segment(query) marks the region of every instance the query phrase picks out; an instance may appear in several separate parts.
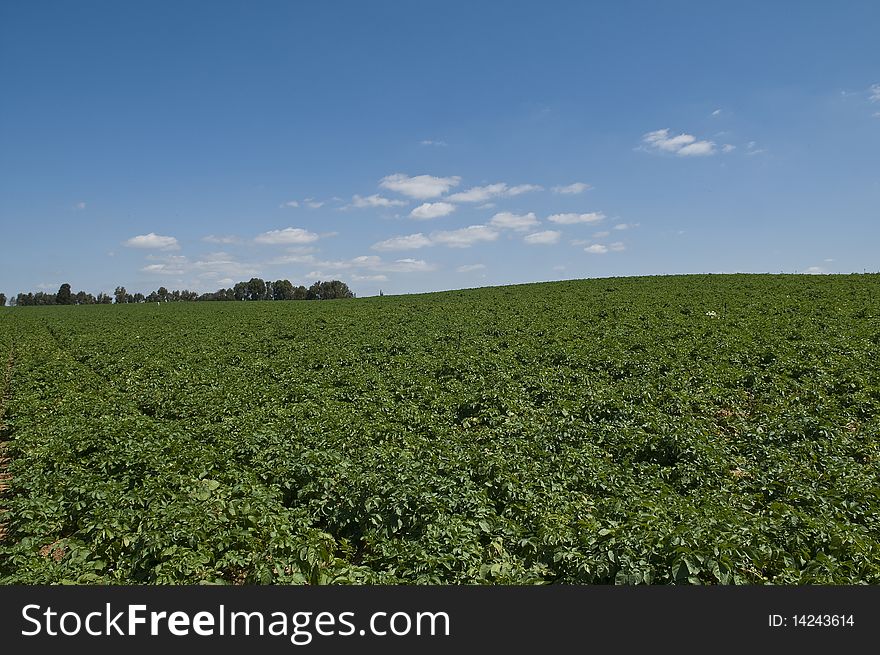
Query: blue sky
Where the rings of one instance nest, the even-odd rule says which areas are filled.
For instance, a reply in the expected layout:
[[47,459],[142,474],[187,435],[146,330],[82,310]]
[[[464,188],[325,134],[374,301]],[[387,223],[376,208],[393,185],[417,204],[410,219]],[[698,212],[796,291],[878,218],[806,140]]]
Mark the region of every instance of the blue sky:
[[0,4],[0,236],[0,291],[56,290],[62,282],[95,293],[120,285],[144,293],[160,286],[208,291],[254,276],[309,284],[317,279],[342,278],[361,296],[559,279],[694,272],[857,272],[878,270],[880,181],[880,2],[321,2],[31,2]]

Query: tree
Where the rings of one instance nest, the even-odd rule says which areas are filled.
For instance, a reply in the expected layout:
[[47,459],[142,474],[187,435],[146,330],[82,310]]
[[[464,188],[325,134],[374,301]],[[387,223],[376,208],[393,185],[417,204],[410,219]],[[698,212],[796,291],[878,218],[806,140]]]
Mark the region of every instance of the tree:
[[234,285],[234,300],[239,301],[247,299],[247,284],[243,282],[239,282]]
[[68,305],[73,304],[73,301],[70,284],[64,282],[59,289],[55,297],[55,303],[61,305]]
[[289,280],[279,280],[272,283],[272,300],[294,300],[295,296],[295,290],[292,284]]
[[354,298],[354,295],[346,284],[338,280],[331,280],[333,281],[316,282],[308,289],[307,300],[327,300],[347,298]]
[[247,284],[247,298],[250,300],[263,300],[266,295],[266,283],[260,278],[252,278]]
[[6,304],[7,299],[5,295],[6,294],[0,293],[0,306],[5,306]]
[[99,304],[111,304],[112,300],[111,296],[103,292],[98,294],[96,301]]
[[162,302],[168,302],[169,291],[162,285],[157,291],[158,300]]
[[114,296],[116,304],[122,304],[127,302],[127,298],[128,294],[124,286],[117,286],[114,292]]

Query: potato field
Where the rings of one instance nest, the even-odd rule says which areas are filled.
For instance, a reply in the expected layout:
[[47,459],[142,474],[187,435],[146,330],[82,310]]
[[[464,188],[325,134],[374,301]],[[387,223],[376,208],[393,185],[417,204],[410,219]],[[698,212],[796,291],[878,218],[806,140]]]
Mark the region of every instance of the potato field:
[[324,302],[217,302],[0,308],[0,449],[0,582],[106,584],[548,584],[880,584],[880,276],[693,275],[585,280]]

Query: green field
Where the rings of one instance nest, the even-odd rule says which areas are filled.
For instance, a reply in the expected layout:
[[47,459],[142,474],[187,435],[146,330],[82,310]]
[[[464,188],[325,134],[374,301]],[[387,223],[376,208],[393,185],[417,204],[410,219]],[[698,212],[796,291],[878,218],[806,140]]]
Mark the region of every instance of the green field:
[[802,276],[734,275],[601,279],[326,302],[216,302],[0,309],[0,352],[7,365],[4,426],[9,487],[1,498],[6,535],[0,543],[0,583],[723,583],[880,583],[880,275]]

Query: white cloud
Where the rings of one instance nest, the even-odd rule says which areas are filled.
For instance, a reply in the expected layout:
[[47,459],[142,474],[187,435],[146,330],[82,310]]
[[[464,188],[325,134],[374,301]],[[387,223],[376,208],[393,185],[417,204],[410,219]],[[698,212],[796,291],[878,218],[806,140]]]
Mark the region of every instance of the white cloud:
[[880,84],[872,84],[869,90],[869,100],[872,102],[880,102]]
[[736,146],[735,146],[731,144],[724,144],[722,147],[722,152],[725,153],[729,153],[736,149]]
[[233,235],[208,235],[202,238],[203,241],[214,244],[222,244],[226,245],[231,244],[235,244],[240,242],[239,238]]
[[486,269],[486,265],[482,264],[470,264],[460,266],[455,269],[457,273],[466,273]]
[[289,227],[281,230],[273,230],[265,232],[255,237],[254,241],[259,244],[278,245],[305,244],[313,242],[319,239],[319,235],[301,228],[295,228]]
[[418,233],[409,235],[394,237],[381,241],[373,245],[371,249],[382,251],[390,251],[416,249],[433,245],[431,241],[428,237],[421,233]]
[[486,225],[474,225],[451,231],[436,232],[431,234],[431,239],[434,243],[456,248],[466,248],[482,241],[488,242],[496,240],[500,234],[497,231]]
[[370,275],[366,275],[352,274],[352,281],[388,281],[388,277],[383,274]]
[[450,195],[447,199],[453,202],[485,202],[492,198],[497,197],[505,193],[509,187],[504,183],[497,183],[478,187],[473,187],[465,191]]
[[304,253],[306,254],[291,254],[285,255],[271,259],[268,263],[273,265],[296,264],[314,264],[318,262],[312,254]]
[[423,260],[419,260],[411,258],[406,258],[397,260],[391,263],[383,263],[378,265],[376,270],[383,270],[391,272],[401,272],[403,273],[432,271],[437,267]]
[[614,242],[609,245],[609,249],[612,251],[618,252],[626,250],[625,249],[625,244],[622,242]]
[[538,225],[539,221],[532,211],[527,214],[519,215],[508,212],[501,212],[495,214],[490,221],[490,226],[501,229],[510,229],[516,231],[526,231]]
[[591,188],[591,185],[581,182],[576,182],[571,184],[555,186],[552,189],[554,193],[563,194],[579,194]]
[[660,130],[649,132],[644,135],[642,141],[645,149],[675,154],[679,156],[701,156],[715,154],[715,142],[703,140],[698,141],[695,136],[684,133],[670,137],[668,127]]
[[684,146],[677,150],[676,154],[680,156],[701,156],[714,154],[715,150],[714,149],[715,145],[714,142],[706,141],[698,141]]
[[456,207],[452,204],[447,202],[436,202],[432,203],[425,203],[413,209],[410,213],[410,217],[419,220],[426,220],[445,216],[455,211]]
[[710,114],[714,117],[715,117],[719,116],[722,112],[722,110],[720,109],[716,109]]
[[524,193],[542,191],[543,187],[539,185],[529,184],[524,184],[520,185],[516,185],[508,188],[506,195],[511,196],[511,197],[520,195]]
[[131,238],[124,242],[125,246],[134,248],[147,249],[174,250],[179,250],[179,243],[175,237],[158,235],[152,232],[145,235],[139,235]]
[[385,177],[380,180],[380,186],[409,197],[422,200],[436,197],[445,193],[451,188],[458,185],[461,178],[457,176],[447,177],[437,177],[429,175],[420,175],[412,177],[400,173],[396,173]]
[[819,266],[812,266],[800,272],[806,274],[822,274],[826,272],[825,269]]
[[199,278],[212,279],[231,277],[239,280],[261,274],[261,269],[257,265],[239,262],[226,252],[208,253],[200,259],[190,263],[183,263],[187,272],[195,272]]
[[142,272],[162,278],[190,276],[189,281],[178,280],[174,283],[197,289],[209,287],[228,286],[235,280],[241,280],[263,274],[260,266],[237,261],[230,254],[222,252],[208,253],[198,260],[192,261],[185,256],[173,255],[150,255],[146,258],[154,262],[147,265],[140,269]]
[[625,230],[632,229],[639,226],[641,224],[637,223],[632,224],[626,223],[619,223],[614,226],[613,230]]
[[608,252],[608,247],[604,245],[600,244],[594,244],[585,248],[584,247],[584,251],[591,254],[604,254]]
[[[306,277],[329,277],[334,276],[339,277],[341,271],[356,270],[364,270],[379,273],[389,272],[394,273],[402,273],[432,271],[437,267],[423,260],[409,258],[399,259],[392,262],[386,262],[381,257],[374,255],[363,255],[349,260],[331,261],[311,261],[310,263],[320,268],[309,273]],[[326,271],[335,271],[332,274]]]
[[[598,239],[603,238],[610,236],[610,231],[606,230],[602,230],[604,231],[599,231],[594,233],[592,237]],[[578,243],[572,242],[576,245],[584,245],[589,242],[587,241],[578,240]]]
[[291,200],[281,204],[279,207],[282,208],[295,208],[299,207],[299,202],[295,200]]
[[[146,266],[141,269],[142,272],[151,273],[166,273],[169,265],[163,264],[151,264]],[[183,271],[177,271],[177,275],[178,274]]]
[[444,147],[448,145],[445,141],[439,140],[431,140],[427,139],[429,140],[424,140],[420,141],[420,145],[427,146],[433,146]]
[[512,197],[520,195],[524,193],[543,190],[542,186],[530,184],[525,184],[513,186],[508,186],[506,183],[500,182],[483,186],[472,187],[468,190],[450,195],[446,199],[453,202],[485,202],[493,198],[502,197]]
[[304,202],[306,203],[309,208],[316,209],[321,207],[326,203],[323,201],[317,201],[311,198],[306,198]]
[[579,213],[569,213],[555,214],[548,217],[549,221],[560,224],[594,223],[599,222],[605,218],[605,215],[601,212]]
[[746,155],[754,155],[766,152],[766,150],[762,148],[758,148],[756,141],[751,141],[747,143],[747,150]]
[[547,230],[530,234],[524,237],[524,242],[529,245],[552,245],[558,243],[562,233],[559,231]]
[[406,201],[390,199],[374,194],[366,197],[362,197],[356,194],[353,197],[350,207],[360,208],[371,207],[383,207],[402,206],[406,204]]
[[86,202],[80,201],[75,204],[75,209],[81,210],[85,209],[87,205]]

